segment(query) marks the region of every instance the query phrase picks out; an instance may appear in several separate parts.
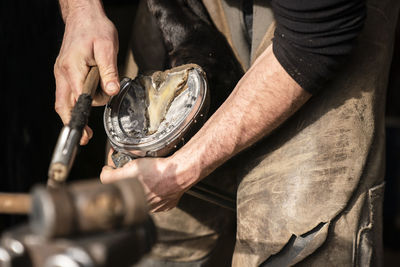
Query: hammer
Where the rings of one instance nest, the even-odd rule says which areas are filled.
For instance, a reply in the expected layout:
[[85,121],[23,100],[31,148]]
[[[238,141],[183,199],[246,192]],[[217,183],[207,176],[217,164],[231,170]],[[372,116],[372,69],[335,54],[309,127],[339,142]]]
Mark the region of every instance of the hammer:
[[55,188],[39,185],[34,187],[30,194],[14,194],[0,193],[0,213],[28,214],[30,218],[29,220],[32,231],[40,236],[51,237],[67,236],[71,234],[100,232],[139,224],[145,221],[148,217],[148,208],[144,191],[140,181],[134,178],[121,180],[110,184],[101,184],[99,178],[70,183],[68,185]]
[[[30,224],[34,233],[41,236],[50,237],[66,236],[74,234],[109,230],[142,223],[148,216],[148,209],[144,191],[140,181],[134,178],[120,180],[110,184],[101,184],[97,178],[72,183],[66,186],[53,187],[35,186],[30,194],[0,193],[0,214],[28,214],[30,218]],[[235,211],[236,207],[234,197],[205,184],[200,183],[188,191],[188,194],[229,210]]]
[[68,125],[65,125],[62,129],[55,147],[49,168],[47,185],[50,187],[57,187],[63,184],[67,178],[75,158],[79,142],[81,138],[83,129],[87,123],[90,112],[92,101],[98,85],[99,79],[99,71],[97,66],[93,66],[89,71],[84,83],[82,93],[79,97],[71,113],[71,119]]

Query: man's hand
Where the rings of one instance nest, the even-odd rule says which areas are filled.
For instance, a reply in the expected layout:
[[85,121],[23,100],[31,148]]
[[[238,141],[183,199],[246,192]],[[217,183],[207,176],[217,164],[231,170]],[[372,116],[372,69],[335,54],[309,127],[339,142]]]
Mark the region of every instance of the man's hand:
[[282,67],[274,55],[270,45],[256,61],[239,82],[229,97],[196,134],[181,148],[171,156],[165,159],[152,159],[147,158],[134,160],[120,169],[104,168],[101,174],[101,182],[111,182],[116,180],[137,177],[145,187],[152,209],[156,211],[170,208],[176,204],[183,192],[210,173],[223,163],[244,149],[250,146],[271,132],[295,112],[312,96],[299,86]]
[[[190,187],[190,185],[180,182],[189,178],[181,179],[186,175],[179,171],[178,166],[174,161],[172,156],[168,158],[141,158],[128,162],[124,167],[117,169],[111,166],[104,166],[100,178],[103,183],[110,183],[121,179],[132,178],[139,179],[143,186],[150,209],[154,212],[168,210],[176,206],[183,193]],[[113,165],[110,161],[109,165]]]
[[[106,16],[100,2],[91,1],[89,5],[88,1],[70,0],[60,0],[60,4],[66,26],[62,45],[54,67],[54,71],[56,82],[56,99],[55,108],[65,125],[69,122],[71,110],[82,91],[83,84],[90,67],[97,65],[99,68],[101,85],[103,89],[104,93],[97,95],[93,101],[93,105],[103,105],[107,103],[109,97],[118,93],[119,89],[119,82],[117,66],[118,38],[116,30],[113,24]],[[82,145],[87,143],[92,135],[92,130],[86,125],[81,141]]]

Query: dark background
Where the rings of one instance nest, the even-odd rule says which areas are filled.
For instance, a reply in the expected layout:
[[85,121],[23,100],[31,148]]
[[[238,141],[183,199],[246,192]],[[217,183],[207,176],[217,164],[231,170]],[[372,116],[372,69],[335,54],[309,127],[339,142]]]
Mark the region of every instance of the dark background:
[[[7,0],[0,3],[0,82],[1,95],[0,116],[0,153],[4,156],[0,157],[0,192],[28,192],[32,185],[46,182],[48,167],[53,149],[62,125],[61,121],[54,110],[55,94],[55,84],[53,74],[53,66],[61,44],[64,24],[61,18],[57,2],[53,0]],[[388,90],[387,117],[387,157],[386,192],[384,206],[384,222],[385,266],[396,266],[400,256],[400,156],[400,32],[398,24],[397,38]],[[98,176],[104,163],[106,138],[102,123],[103,108],[93,108],[89,124],[94,131],[94,136],[87,146],[80,149],[70,176],[72,180]],[[129,35],[135,12],[136,1],[104,1],[107,14],[116,25],[119,33],[120,45],[119,64],[123,63]],[[12,216],[0,215],[0,232],[25,220],[25,216]]]
[[[2,156],[0,162],[0,192],[28,192],[34,184],[47,182],[47,172],[55,144],[62,126],[62,122],[54,110],[55,96],[55,83],[53,73],[53,66],[62,42],[64,27],[57,0],[7,0],[0,2],[0,84],[2,99],[0,107],[1,124],[0,145]],[[69,178],[71,180],[94,177],[98,177],[104,164],[106,137],[102,123],[103,107],[92,108],[89,124],[94,132],[94,136],[87,146],[82,147],[79,151]],[[117,27],[120,37],[120,51],[126,51],[129,42],[128,38],[135,13],[136,1],[103,1],[109,17]],[[8,227],[25,220],[25,216],[10,216],[0,215],[0,232]],[[118,59],[119,64],[123,63],[125,55],[121,52]]]

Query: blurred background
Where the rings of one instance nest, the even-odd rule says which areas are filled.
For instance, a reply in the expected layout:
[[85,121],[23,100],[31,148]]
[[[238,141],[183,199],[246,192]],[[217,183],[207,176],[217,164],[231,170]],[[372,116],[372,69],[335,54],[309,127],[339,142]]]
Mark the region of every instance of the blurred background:
[[[54,109],[55,97],[55,82],[53,74],[53,66],[62,42],[64,27],[57,0],[9,0],[0,2],[0,57],[1,61],[0,86],[3,97],[0,107],[2,118],[1,150],[4,156],[0,163],[0,192],[28,192],[35,183],[46,183],[48,167],[54,147],[63,124]],[[94,136],[87,146],[81,147],[70,175],[70,180],[85,178],[98,177],[104,164],[106,137],[103,125],[103,115],[104,107],[96,107],[92,109],[89,124],[94,132]],[[136,7],[138,1],[110,0],[104,2],[108,17],[112,20],[118,29],[120,42],[120,52],[118,58],[119,65],[123,63]],[[8,216],[0,215],[0,231],[26,219],[24,216]]]
[[[0,86],[2,98],[0,109],[2,134],[0,139],[2,158],[0,162],[0,192],[28,192],[34,184],[46,182],[48,166],[62,123],[54,110],[55,94],[55,84],[53,74],[53,66],[62,41],[64,24],[61,18],[57,1],[53,0],[9,0],[0,2]],[[400,69],[400,26],[398,22],[397,29],[397,37],[388,88],[386,128],[386,158],[387,162],[386,175],[386,189],[384,205],[384,228],[385,266],[397,266],[400,261]],[[71,180],[98,176],[104,163],[106,138],[102,122],[103,108],[93,108],[89,124],[95,133],[88,146],[81,147],[70,176]],[[119,65],[123,65],[136,8],[137,1],[115,0],[104,1],[106,12],[118,29],[120,42]],[[10,216],[0,215],[0,232],[27,219],[23,216]]]

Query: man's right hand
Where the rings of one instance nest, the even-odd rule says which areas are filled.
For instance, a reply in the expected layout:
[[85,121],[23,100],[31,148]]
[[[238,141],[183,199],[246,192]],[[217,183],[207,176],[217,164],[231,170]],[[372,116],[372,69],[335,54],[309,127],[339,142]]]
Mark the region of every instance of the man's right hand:
[[[103,90],[101,94],[97,94],[93,102],[94,106],[102,105],[106,104],[110,96],[117,94],[119,90],[119,82],[117,66],[118,40],[117,32],[113,24],[106,16],[100,2],[77,4],[75,0],[73,4],[61,0],[60,3],[65,23],[65,30],[62,45],[54,67],[54,71],[56,82],[56,96],[55,109],[61,118],[64,124],[69,123],[71,111],[77,99],[81,93],[84,81],[88,73],[90,66],[98,66],[100,74],[100,82]],[[81,141],[82,145],[86,144],[92,136],[92,130],[86,125]]]

